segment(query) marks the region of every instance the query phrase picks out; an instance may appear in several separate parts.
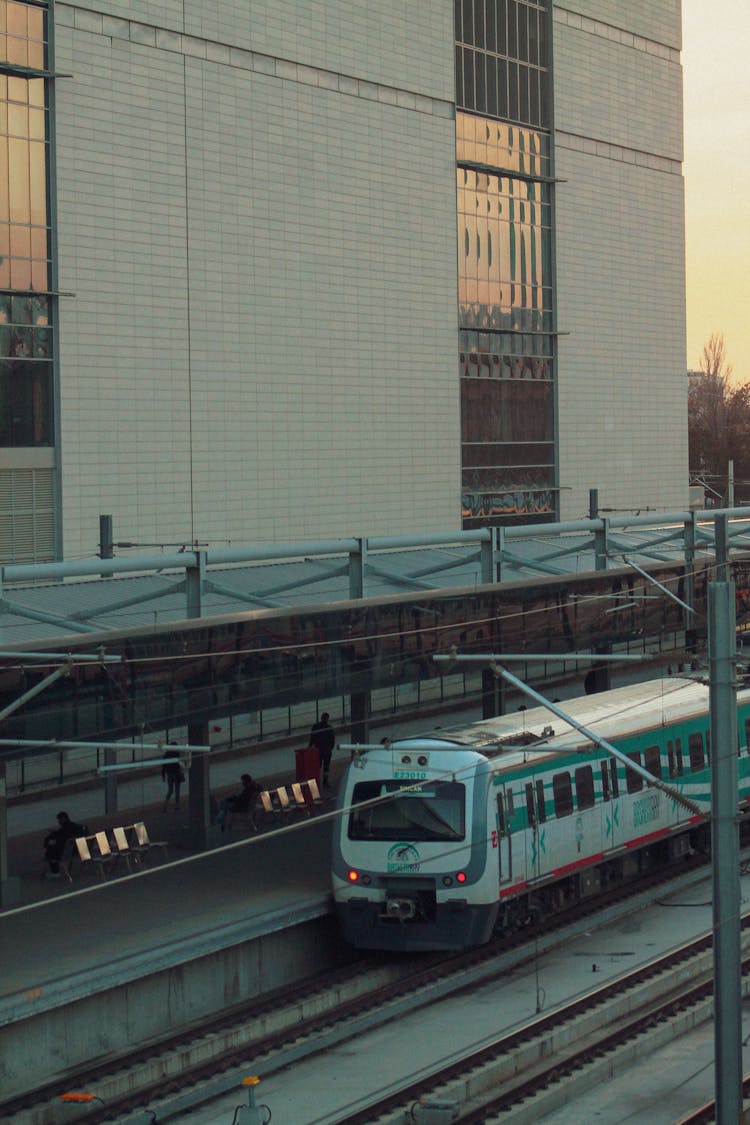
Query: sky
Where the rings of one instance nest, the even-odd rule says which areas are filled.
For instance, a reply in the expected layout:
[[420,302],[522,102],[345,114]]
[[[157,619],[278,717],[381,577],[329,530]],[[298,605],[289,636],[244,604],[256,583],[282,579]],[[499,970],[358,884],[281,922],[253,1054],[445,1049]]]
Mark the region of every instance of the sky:
[[732,363],[734,382],[750,383],[750,0],[683,0],[683,40],[686,231],[687,316],[687,368],[697,370],[703,346],[713,332],[724,335],[728,363]]

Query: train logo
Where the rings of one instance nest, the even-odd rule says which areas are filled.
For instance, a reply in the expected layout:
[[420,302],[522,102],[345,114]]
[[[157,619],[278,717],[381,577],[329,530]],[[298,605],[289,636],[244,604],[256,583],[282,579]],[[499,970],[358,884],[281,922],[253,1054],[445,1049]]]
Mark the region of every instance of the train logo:
[[387,871],[392,872],[419,872],[421,864],[421,858],[418,849],[409,843],[398,843],[391,847],[387,854]]

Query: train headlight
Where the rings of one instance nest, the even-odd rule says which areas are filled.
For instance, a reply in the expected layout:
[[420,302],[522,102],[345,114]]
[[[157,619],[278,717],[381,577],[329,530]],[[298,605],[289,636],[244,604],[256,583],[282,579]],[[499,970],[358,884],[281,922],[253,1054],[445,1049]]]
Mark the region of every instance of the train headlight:
[[355,883],[359,881],[359,871],[352,869],[350,869],[347,874],[347,878],[350,883]]
[[418,764],[423,767],[428,764],[428,759],[426,755],[420,755],[417,760]]
[[466,873],[461,871],[456,874],[456,879],[457,883],[462,884],[466,882],[467,878]]
[[444,875],[442,879],[443,885],[447,887],[451,886],[453,882],[453,878],[448,875]]

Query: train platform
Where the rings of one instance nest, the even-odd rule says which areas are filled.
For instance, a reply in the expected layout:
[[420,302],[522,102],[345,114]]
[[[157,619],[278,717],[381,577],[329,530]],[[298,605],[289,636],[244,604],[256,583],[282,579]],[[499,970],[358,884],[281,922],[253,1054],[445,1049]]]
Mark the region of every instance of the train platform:
[[[213,846],[200,851],[190,844],[187,801],[163,811],[163,782],[153,779],[121,786],[121,808],[117,813],[101,814],[101,792],[91,790],[12,805],[9,817],[9,871],[19,884],[18,903],[0,911],[0,943],[13,956],[5,958],[0,991],[0,1010],[16,992],[39,988],[126,957],[158,952],[159,947],[192,949],[225,940],[228,928],[278,925],[278,919],[311,909],[323,911],[330,897],[329,845],[336,779],[346,763],[341,754],[332,771],[330,788],[323,790],[324,802],[308,817],[298,814],[259,821],[256,834],[244,823],[213,835]],[[41,841],[62,808],[93,832],[143,820],[153,841],[166,842],[166,849],[154,848],[132,875],[119,863],[104,880],[93,863],[88,871],[73,863],[73,880],[48,878]],[[260,783],[269,789],[294,780],[289,751],[282,749],[221,764],[213,793],[218,798],[238,789],[240,773],[261,767]],[[33,831],[18,831],[30,823],[37,825]]]
[[[283,987],[291,981],[328,967],[337,955],[330,883],[330,865],[334,788],[309,817],[297,812],[252,831],[220,835],[216,846],[198,852],[188,844],[187,810],[163,812],[163,789],[158,802],[124,808],[117,814],[90,816],[85,803],[101,801],[101,795],[78,794],[61,805],[94,830],[143,819],[153,840],[168,840],[167,859],[155,848],[151,864],[102,879],[96,871],[74,872],[74,881],[45,879],[40,831],[10,836],[10,866],[21,882],[21,904],[0,911],[0,945],[4,969],[0,977],[0,1088],[7,1099],[60,1080],[93,1060],[115,1057],[142,1044],[158,1042],[176,1028],[188,1026]],[[34,808],[34,816],[53,822],[61,801]],[[257,779],[268,786],[290,781],[289,769]]]
[[[17,899],[9,908],[28,907],[53,900],[81,889],[100,885],[96,871],[82,873],[79,866],[73,866],[74,883],[46,878],[42,844],[45,834],[56,827],[56,813],[65,810],[74,821],[86,825],[91,833],[143,820],[152,840],[167,841],[170,860],[186,859],[202,854],[190,841],[187,785],[183,786],[180,809],[164,809],[164,783],[157,774],[119,784],[117,812],[105,813],[102,787],[87,785],[76,791],[69,786],[64,792],[36,795],[11,802],[8,813],[8,864],[10,876],[19,881]],[[230,793],[239,791],[241,773],[249,772],[266,789],[288,784],[295,779],[293,753],[283,747],[258,753],[235,754],[212,765],[212,798],[219,800]],[[249,830],[235,827],[228,835],[215,834],[211,847],[222,847],[249,835]],[[340,754],[331,776],[333,784],[345,765]],[[275,824],[259,822],[261,831],[266,831]],[[0,907],[0,920],[8,911],[8,907]],[[333,787],[326,792],[329,799],[335,791]]]
[[96,876],[68,885],[69,889],[46,901],[6,911],[0,917],[0,946],[5,952],[0,990],[0,1025],[22,1019],[29,1014],[145,976],[159,969],[185,963],[224,948],[328,912],[330,908],[330,818],[324,813],[312,818],[284,824],[279,831],[257,834],[199,854],[187,854],[128,875],[96,882]]

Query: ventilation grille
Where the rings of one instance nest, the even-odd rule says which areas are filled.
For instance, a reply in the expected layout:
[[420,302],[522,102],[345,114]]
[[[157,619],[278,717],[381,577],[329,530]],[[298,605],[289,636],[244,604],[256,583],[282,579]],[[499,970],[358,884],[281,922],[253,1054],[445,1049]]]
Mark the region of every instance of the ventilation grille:
[[15,469],[11,470],[0,470],[0,565],[7,565],[17,563],[38,563],[54,561],[54,528],[53,469]]

